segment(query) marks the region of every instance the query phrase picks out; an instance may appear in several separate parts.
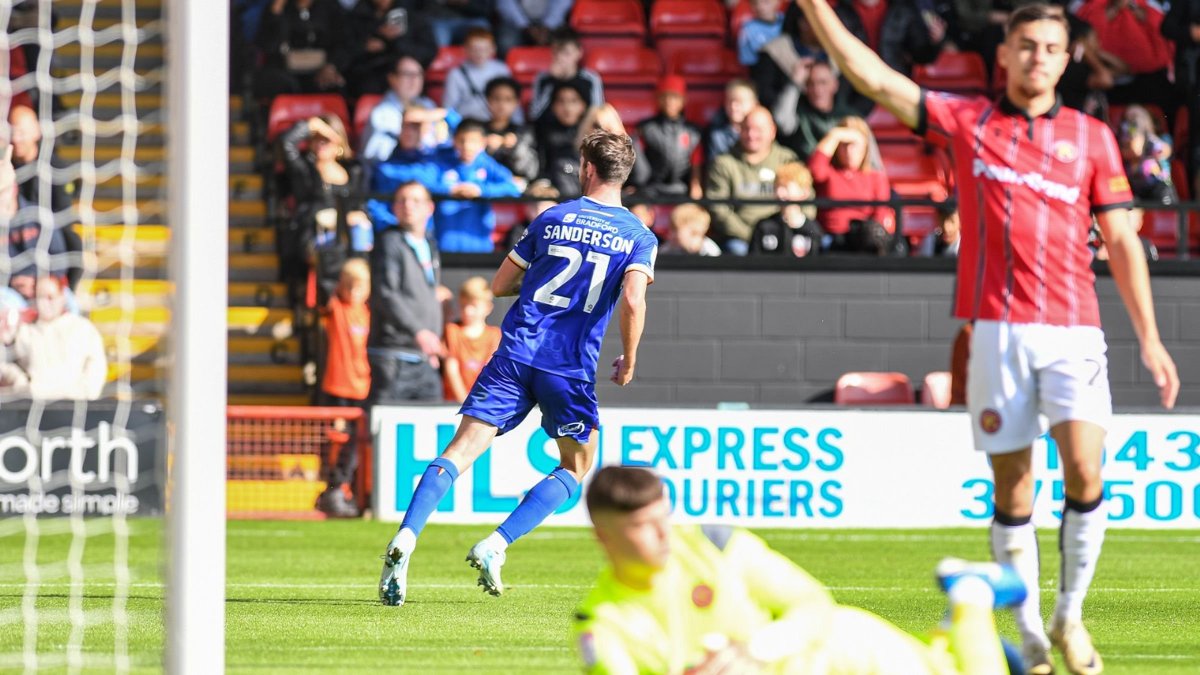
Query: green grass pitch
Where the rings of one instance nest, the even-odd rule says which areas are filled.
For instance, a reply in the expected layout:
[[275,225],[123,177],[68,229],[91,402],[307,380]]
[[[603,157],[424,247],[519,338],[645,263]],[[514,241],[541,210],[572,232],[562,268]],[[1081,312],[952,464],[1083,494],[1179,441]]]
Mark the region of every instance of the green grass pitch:
[[[230,522],[228,529],[227,663],[230,673],[444,672],[497,673],[578,671],[567,633],[572,610],[599,569],[599,553],[586,529],[543,528],[511,548],[504,574],[509,590],[503,598],[488,597],[475,586],[475,573],[462,561],[468,548],[490,528],[430,524],[412,561],[409,603],[400,609],[379,606],[375,592],[380,553],[393,531],[393,525],[361,521],[332,522]],[[1200,531],[1153,532],[1112,530],[1085,613],[1110,673],[1198,673],[1200,667]],[[772,531],[760,533],[773,545],[829,585],[840,602],[862,606],[913,632],[925,631],[940,618],[944,598],[932,588],[931,569],[941,556],[987,557],[983,530],[871,531]],[[158,672],[163,641],[161,564],[164,559],[159,521],[131,520],[127,631],[113,622],[114,540],[102,521],[92,521],[83,554],[85,581],[73,609],[84,617],[82,662],[84,672],[111,672],[115,636],[126,634],[132,672]],[[35,598],[24,583],[26,539],[16,520],[8,520],[0,531],[0,672],[20,671],[23,645],[36,632],[40,666],[62,672],[71,629],[72,595],[66,562],[71,542],[69,520],[41,521],[37,547],[41,582]],[[1042,531],[1043,568],[1043,607],[1049,609],[1057,574],[1056,531]],[[21,607],[34,602],[40,618],[36,626],[27,625]],[[1001,632],[1015,635],[1010,617],[1001,614]]]

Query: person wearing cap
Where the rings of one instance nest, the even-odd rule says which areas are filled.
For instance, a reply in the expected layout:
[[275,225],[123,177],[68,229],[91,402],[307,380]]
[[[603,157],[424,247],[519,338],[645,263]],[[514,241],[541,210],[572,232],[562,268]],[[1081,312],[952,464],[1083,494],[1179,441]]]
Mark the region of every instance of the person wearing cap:
[[686,120],[684,113],[686,102],[686,83],[680,75],[670,74],[661,79],[657,88],[658,111],[655,116],[640,123],[637,128],[642,153],[649,166],[649,177],[639,188],[647,195],[687,195],[696,200],[702,196],[701,182],[702,136],[700,129]]

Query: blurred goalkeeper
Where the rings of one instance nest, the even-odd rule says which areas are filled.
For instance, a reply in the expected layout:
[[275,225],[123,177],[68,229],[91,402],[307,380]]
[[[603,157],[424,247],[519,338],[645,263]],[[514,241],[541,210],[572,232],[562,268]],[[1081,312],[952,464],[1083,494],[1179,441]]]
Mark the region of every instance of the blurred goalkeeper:
[[608,466],[597,473],[585,498],[598,540],[609,563],[577,612],[574,633],[588,673],[686,673],[690,675],[725,673],[860,673],[1001,675],[1021,671],[1019,656],[1007,652],[996,632],[992,609],[1024,600],[1026,589],[1011,568],[946,559],[938,568],[938,580],[950,599],[946,619],[925,643],[866,610],[838,605],[820,583],[747,530],[714,526],[669,526],[670,507],[660,479],[648,469]]

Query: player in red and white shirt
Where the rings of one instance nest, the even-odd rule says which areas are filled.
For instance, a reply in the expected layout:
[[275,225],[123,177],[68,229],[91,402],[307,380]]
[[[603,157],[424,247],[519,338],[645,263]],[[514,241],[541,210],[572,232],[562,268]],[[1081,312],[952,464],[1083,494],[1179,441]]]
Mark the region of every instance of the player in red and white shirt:
[[1042,623],[1037,592],[1015,610],[1028,673],[1052,673],[1049,646],[1052,639],[1072,673],[1100,673],[1103,665],[1081,620],[1083,603],[1103,541],[1107,512],[1100,508],[1104,487],[1100,476],[1105,428],[1112,411],[1103,339],[1086,236],[1095,217],[1111,252],[1109,267],[1140,342],[1142,359],[1159,387],[1163,406],[1172,408],[1179,386],[1175,366],[1159,339],[1143,250],[1127,218],[1132,197],[1113,135],[1102,123],[1060,105],[1054,89],[1068,62],[1068,25],[1060,7],[1029,4],[1013,13],[997,58],[1007,71],[1006,93],[996,101],[928,92],[890,68],[843,27],[826,0],[797,0],[826,50],[853,85],[930,140],[951,148],[955,162],[962,229],[954,315],[975,322],[968,377],[968,402],[976,448],[989,454],[995,485],[995,519],[990,530],[993,555],[1016,568],[1029,588],[1040,588],[1037,540],[1031,520],[1034,492],[1030,445],[1042,431],[1041,418],[1045,416],[1063,459],[1066,498],[1061,531],[1063,575],[1048,638]]

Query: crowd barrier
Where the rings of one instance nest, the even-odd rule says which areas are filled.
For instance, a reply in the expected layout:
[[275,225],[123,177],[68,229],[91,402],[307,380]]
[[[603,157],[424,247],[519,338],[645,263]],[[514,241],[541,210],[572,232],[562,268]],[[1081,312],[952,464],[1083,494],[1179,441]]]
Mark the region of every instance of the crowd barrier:
[[[769,410],[611,408],[602,410],[598,464],[645,465],[661,473],[667,483],[677,522],[713,522],[777,528],[897,528],[983,526],[992,520],[992,488],[986,456],[973,450],[968,415],[957,411],[803,409]],[[1109,521],[1113,527],[1152,528],[1200,527],[1200,414],[1117,414],[1107,441],[1104,475]],[[498,523],[514,508],[527,490],[557,465],[556,445],[541,428],[536,409],[520,427],[502,437],[458,480],[431,518],[446,523]],[[448,444],[456,428],[455,408],[437,407],[378,407],[372,410],[375,439],[374,514],[383,521],[399,521],[426,464]],[[1036,486],[1035,523],[1053,527],[1060,518],[1064,491],[1061,467],[1052,442],[1044,436],[1034,444]],[[588,519],[579,493],[548,520],[551,525],[585,525]]]

